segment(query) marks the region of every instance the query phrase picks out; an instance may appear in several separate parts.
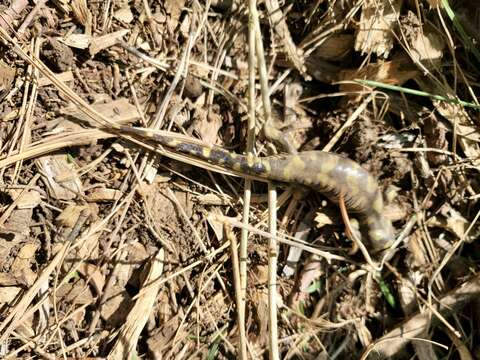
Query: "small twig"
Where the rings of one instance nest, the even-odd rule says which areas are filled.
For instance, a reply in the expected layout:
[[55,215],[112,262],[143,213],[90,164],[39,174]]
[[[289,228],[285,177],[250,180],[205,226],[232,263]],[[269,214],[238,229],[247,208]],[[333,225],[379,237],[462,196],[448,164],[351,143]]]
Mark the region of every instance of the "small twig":
[[440,264],[433,274],[429,282],[428,287],[428,296],[429,302],[430,304],[433,292],[432,290],[433,284],[443,269],[448,263],[453,256],[457,251],[465,242],[465,240],[477,222],[480,218],[480,211],[478,211],[474,218],[467,229],[463,235],[448,252],[443,258]]
[[189,37],[188,41],[184,50],[176,72],[174,77],[164,97],[162,102],[158,108],[152,121],[150,126],[155,129],[159,129],[161,126],[173,93],[181,79],[186,75],[187,69],[187,60],[190,56],[190,53],[194,44],[194,40],[193,31],[192,31]]
[[[276,222],[277,218],[276,213],[276,195],[275,186],[269,183],[269,231],[272,236],[269,239],[269,249],[268,280],[269,332],[269,346],[270,350],[269,355],[270,360],[275,360],[280,359],[279,354],[278,335],[277,312],[277,286],[276,281],[277,259],[277,243],[275,239],[276,235]],[[266,124],[271,123],[271,105],[269,95],[268,77],[258,14],[255,3],[250,10],[250,15],[255,32],[255,45],[259,71],[264,118]]]
[[276,186],[272,183],[268,183],[268,190],[269,222],[269,233],[273,236],[269,238],[268,245],[268,286],[269,324],[270,346],[270,352],[269,357],[271,360],[280,359],[278,349],[278,333],[277,310],[277,269],[278,249],[278,245],[275,237],[277,233],[277,197]]
[[[255,102],[256,95],[255,84],[256,65],[255,58],[255,30],[250,21],[248,27],[248,64],[249,68],[248,83],[248,114],[247,143],[246,147],[247,153],[254,153],[256,119]],[[248,252],[248,241],[249,231],[245,228],[241,228],[241,237],[239,253],[240,261],[239,267],[240,287],[240,305],[239,310],[243,323],[239,321],[239,325],[245,333],[245,317],[246,301]],[[248,225],[250,221],[250,210],[252,181],[249,179],[245,179],[244,188],[242,216],[242,221],[244,225]],[[255,0],[249,0],[249,8],[255,7]]]
[[205,262],[210,262],[212,258],[221,253],[230,245],[228,241],[218,248],[212,251],[207,254],[202,258],[167,276],[163,278],[160,278],[140,290],[138,294],[133,297],[133,301],[134,300],[143,295],[151,286],[156,286],[162,284],[171,280],[182,274],[191,270]]
[[235,227],[242,228],[246,227],[248,231],[257,235],[264,237],[268,239],[274,237],[276,241],[286,245],[291,246],[297,247],[312,254],[317,255],[327,260],[328,264],[333,260],[337,260],[350,263],[354,263],[352,260],[345,257],[329,253],[329,252],[320,250],[320,249],[307,245],[307,242],[297,238],[292,237],[282,233],[274,236],[268,232],[260,230],[257,228],[250,225],[245,226],[242,222],[237,221],[234,219],[227,217],[222,217],[214,216],[213,218],[215,221],[226,222],[230,224]]
[[[209,252],[201,238],[197,230],[190,220],[186,213],[184,209],[181,205],[173,192],[169,187],[166,190],[168,194],[168,198],[173,201],[180,213],[186,223],[191,230],[193,234],[196,241],[205,255]],[[215,275],[222,288],[226,288],[223,280],[218,272]]]
[[37,180],[40,178],[40,174],[38,173],[33,176],[33,177],[26,186],[25,186],[14,200],[6,209],[0,217],[0,227],[3,227],[3,225],[8,218],[16,207],[18,203],[22,200],[23,196],[27,194],[28,191],[35,188]]
[[[128,314],[119,332],[115,343],[110,351],[108,358],[119,359],[125,357],[125,354],[131,354],[135,353],[140,335],[146,324],[150,315],[155,311],[155,301],[160,290],[160,285],[150,286],[148,291],[142,297],[137,299],[134,305]],[[162,276],[165,258],[164,251],[162,247],[157,253],[155,257],[151,259],[148,272],[144,270],[145,276],[142,286],[146,286]]]
[[232,266],[235,292],[235,297],[237,308],[237,325],[239,329],[239,344],[240,342],[239,358],[243,360],[247,360],[247,355],[245,321],[245,313],[242,308],[244,301],[241,281],[240,277],[239,258],[237,250],[237,242],[235,236],[232,231],[231,227],[225,224],[224,227],[226,237],[230,242]]
[[131,78],[128,71],[125,71],[125,77],[129,85],[132,96],[132,98],[138,113],[140,116],[140,120],[142,124],[143,128],[147,126],[147,121],[145,117],[145,115],[137,95],[137,92],[135,88]]
[[[116,253],[114,261],[115,263],[114,267],[108,276],[97,303],[98,305],[93,314],[88,330],[89,337],[92,337],[101,314],[101,307],[105,304],[108,297],[111,293],[111,289],[116,280],[116,275],[121,264],[120,258],[125,252],[121,250]],[[131,202],[136,191],[136,186],[124,199],[124,206],[120,209],[122,209],[119,219],[118,224],[122,224],[130,207]],[[114,239],[121,228],[118,225],[109,236],[110,239],[105,248],[105,253],[108,257],[110,251],[112,239]],[[121,236],[118,249],[121,249],[125,240],[125,236]]]
[[351,239],[358,247],[361,251],[367,262],[373,270],[377,271],[381,271],[381,269],[372,259],[368,251],[362,241],[357,236],[357,232],[352,229],[347,210],[345,203],[343,194],[340,194],[338,201],[339,206],[342,217],[345,224],[347,233]]
[[208,250],[205,245],[197,230],[190,220],[189,216],[186,213],[183,207],[179,202],[173,191],[169,188],[166,189],[168,195],[166,195],[169,200],[173,202],[180,213],[180,214],[192,232],[197,243],[201,249],[204,254],[208,254]]

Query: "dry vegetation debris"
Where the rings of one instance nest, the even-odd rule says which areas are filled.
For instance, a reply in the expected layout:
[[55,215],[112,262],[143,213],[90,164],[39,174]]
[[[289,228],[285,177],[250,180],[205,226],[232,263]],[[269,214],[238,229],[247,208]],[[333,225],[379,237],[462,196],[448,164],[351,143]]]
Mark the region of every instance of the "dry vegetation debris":
[[[34,357],[53,358],[195,358],[348,359],[367,358],[472,359],[480,357],[479,193],[480,151],[478,87],[480,70],[480,11],[475,2],[439,0],[330,0],[302,1],[168,0],[164,1],[10,0],[0,6],[0,358]],[[261,183],[233,176],[242,173],[161,148],[149,141],[116,131],[114,124],[150,127],[178,140],[220,146],[238,154],[253,151],[261,157],[285,151],[325,150],[351,157],[376,176],[385,195],[387,217],[394,222],[399,241],[384,262],[351,244],[350,220],[320,194],[291,186]],[[277,144],[267,141],[261,130],[264,123],[270,124],[265,135],[284,134],[287,141]]]

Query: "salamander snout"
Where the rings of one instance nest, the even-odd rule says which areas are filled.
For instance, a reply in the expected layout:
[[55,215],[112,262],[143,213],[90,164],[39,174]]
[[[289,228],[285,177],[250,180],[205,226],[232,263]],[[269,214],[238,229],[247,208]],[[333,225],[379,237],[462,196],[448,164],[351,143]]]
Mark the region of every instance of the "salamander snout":
[[390,220],[386,218],[381,214],[370,214],[367,218],[368,233],[371,245],[375,252],[379,252],[387,249],[394,243],[395,239],[395,235],[393,226]]

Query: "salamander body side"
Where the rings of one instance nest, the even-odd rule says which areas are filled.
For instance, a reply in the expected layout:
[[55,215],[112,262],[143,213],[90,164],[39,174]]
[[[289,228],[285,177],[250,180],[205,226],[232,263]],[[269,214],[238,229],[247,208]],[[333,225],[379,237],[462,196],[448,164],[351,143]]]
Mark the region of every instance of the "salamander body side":
[[338,203],[340,196],[344,199],[347,210],[360,214],[362,224],[369,236],[371,246],[376,252],[388,248],[394,241],[394,229],[390,220],[385,218],[382,194],[374,177],[357,163],[349,159],[336,154],[319,151],[309,151],[293,155],[278,156],[262,158],[262,162],[268,159],[269,165],[269,179],[274,180],[305,185],[325,195],[333,202]]
[[175,139],[144,129],[121,126],[120,131],[139,137],[148,139],[179,153],[187,154],[210,163],[242,173],[259,177],[265,179],[307,186],[327,196],[331,201],[338,203],[340,195],[344,198],[347,209],[361,215],[362,226],[368,233],[373,251],[379,251],[387,248],[394,242],[394,230],[392,224],[384,215],[384,208],[382,196],[374,177],[354,161],[336,154],[319,151],[313,151],[303,152],[296,155],[280,155],[264,157],[246,156],[233,153],[219,147],[208,147],[192,142]]

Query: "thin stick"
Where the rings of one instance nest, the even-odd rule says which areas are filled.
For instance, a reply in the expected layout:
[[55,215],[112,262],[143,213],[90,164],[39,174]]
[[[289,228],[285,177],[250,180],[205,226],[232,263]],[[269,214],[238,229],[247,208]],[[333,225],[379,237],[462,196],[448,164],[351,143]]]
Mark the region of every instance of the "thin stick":
[[268,187],[269,222],[269,232],[272,236],[269,238],[268,245],[268,293],[269,315],[270,352],[269,357],[272,360],[280,359],[278,349],[278,337],[277,314],[277,284],[276,280],[277,260],[277,255],[278,244],[275,238],[277,231],[277,199],[276,186],[269,182]]
[[[255,30],[252,25],[252,21],[248,23],[248,43],[249,47],[248,60],[249,69],[248,84],[248,108],[247,149],[247,153],[253,153],[255,140],[255,127],[256,123],[255,110],[255,97],[256,93],[255,88]],[[248,238],[249,232],[247,228],[243,226],[241,233],[240,250],[239,248],[240,257],[239,272],[241,288],[241,301],[239,310],[242,314],[242,319],[245,319],[246,298],[247,280],[247,267],[248,245]],[[252,183],[250,179],[245,179],[243,201],[242,221],[244,225],[248,225],[250,216],[251,190]],[[255,8],[255,0],[249,0],[249,9]],[[245,323],[239,323],[239,327],[243,327],[243,331],[245,331]],[[241,342],[239,346],[244,346]]]
[[243,360],[247,360],[246,334],[245,329],[245,314],[244,309],[240,310],[244,301],[240,276],[239,265],[239,259],[237,249],[237,242],[234,234],[231,227],[225,224],[224,226],[226,237],[230,243],[232,260],[233,276],[235,292],[235,297],[237,308],[237,321],[239,329],[239,341],[240,345],[239,354],[239,359]]
[[343,194],[340,194],[338,201],[339,206],[342,218],[346,227],[346,231],[350,238],[357,246],[361,251],[367,262],[372,268],[373,270],[377,271],[381,270],[378,265],[374,262],[365,246],[361,240],[356,236],[357,232],[353,230],[351,225],[345,203]]
[[[277,260],[276,222],[276,194],[275,187],[269,183],[269,231],[272,236],[269,239],[269,249],[268,278],[269,332],[269,348],[270,346],[269,356],[270,360],[280,360],[278,346],[277,306],[276,302],[277,294],[276,276]],[[250,10],[250,14],[255,30],[255,38],[256,52],[259,70],[263,110],[265,123],[271,123],[271,105],[269,97],[268,77],[262,40],[257,9],[254,5]]]

